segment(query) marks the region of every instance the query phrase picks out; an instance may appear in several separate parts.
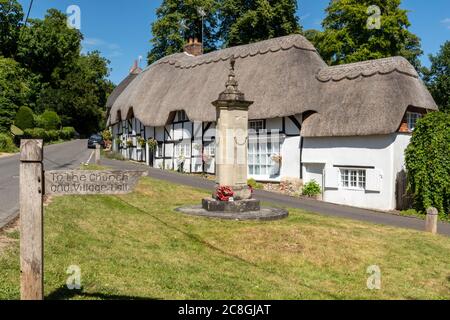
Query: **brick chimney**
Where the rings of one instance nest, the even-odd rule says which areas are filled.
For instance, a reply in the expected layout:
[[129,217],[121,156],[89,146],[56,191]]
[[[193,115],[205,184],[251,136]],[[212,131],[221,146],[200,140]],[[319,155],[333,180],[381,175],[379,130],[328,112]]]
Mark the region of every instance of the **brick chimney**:
[[130,70],[130,74],[138,74],[142,72],[142,70],[139,66],[138,60],[135,60],[133,65],[131,69]]
[[184,46],[184,52],[191,55],[196,56],[202,55],[203,53],[203,46],[201,42],[199,42],[197,38],[191,39],[193,38],[190,38],[188,43]]

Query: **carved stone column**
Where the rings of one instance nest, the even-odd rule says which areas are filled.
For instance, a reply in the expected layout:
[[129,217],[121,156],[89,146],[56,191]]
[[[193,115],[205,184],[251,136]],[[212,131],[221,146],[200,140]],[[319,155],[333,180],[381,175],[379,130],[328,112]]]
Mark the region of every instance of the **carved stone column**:
[[232,57],[230,71],[226,85],[226,89],[220,94],[218,99],[212,103],[216,108],[217,116],[216,141],[216,181],[218,186],[225,186],[232,187],[235,195],[235,200],[243,200],[251,198],[251,190],[249,190],[247,183],[248,161],[248,112],[250,105],[254,103],[245,99],[244,93],[240,92],[238,88],[238,83],[235,78],[235,59]]
[[233,56],[231,63],[228,79],[226,83],[226,89],[220,94],[218,99],[212,103],[216,108],[217,116],[216,139],[216,179],[217,187],[228,187],[232,188],[234,201],[226,202],[218,201],[215,194],[213,199],[205,199],[203,202],[204,209],[211,211],[235,211],[239,212],[260,210],[260,202],[252,199],[252,192],[247,183],[248,161],[248,111],[253,102],[245,99],[245,95],[238,88],[238,84],[235,73],[235,60]]

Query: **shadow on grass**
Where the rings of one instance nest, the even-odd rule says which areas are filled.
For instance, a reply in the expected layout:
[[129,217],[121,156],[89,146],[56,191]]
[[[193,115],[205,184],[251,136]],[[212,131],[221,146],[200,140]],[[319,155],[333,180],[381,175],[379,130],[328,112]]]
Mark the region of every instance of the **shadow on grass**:
[[[200,237],[194,234],[185,231],[172,224],[171,224],[144,210],[126,201],[122,198],[117,196],[116,198],[128,206],[133,208],[138,211],[144,214],[149,215],[155,219],[168,228],[180,233],[192,240],[203,245],[204,245],[210,249],[230,258],[268,273],[273,274],[277,274],[270,270],[260,265],[247,260],[237,255],[227,252],[218,247],[211,244]],[[336,300],[340,299],[340,296],[328,291],[319,289],[309,285],[302,283],[301,285],[312,290],[326,295],[331,298]]]
[[132,296],[119,295],[115,295],[100,293],[91,293],[83,292],[83,290],[69,290],[66,286],[62,286],[51,293],[45,297],[45,300],[68,300],[77,297],[83,299],[108,300],[124,300],[147,301],[155,301],[161,299],[155,298],[148,298]]

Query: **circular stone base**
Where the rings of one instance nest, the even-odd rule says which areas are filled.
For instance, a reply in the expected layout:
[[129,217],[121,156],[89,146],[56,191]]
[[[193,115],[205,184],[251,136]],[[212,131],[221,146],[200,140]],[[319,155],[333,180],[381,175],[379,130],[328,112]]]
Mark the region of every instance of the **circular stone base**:
[[286,218],[289,214],[287,210],[276,208],[262,208],[258,211],[240,212],[233,213],[229,212],[220,212],[208,211],[202,208],[202,206],[189,206],[185,207],[177,208],[176,211],[189,215],[212,218],[224,219],[229,220],[240,220],[238,221],[250,220],[269,221],[278,220]]

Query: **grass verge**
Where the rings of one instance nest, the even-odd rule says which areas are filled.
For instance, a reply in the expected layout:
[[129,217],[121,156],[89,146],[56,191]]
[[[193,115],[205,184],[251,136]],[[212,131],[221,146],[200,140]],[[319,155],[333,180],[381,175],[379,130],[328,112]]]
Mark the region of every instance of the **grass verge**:
[[[225,221],[186,216],[173,211],[176,207],[188,204],[198,204],[202,197],[208,196],[207,192],[150,179],[143,178],[134,193],[123,196],[71,196],[54,198],[45,211],[45,292],[47,299],[450,299],[450,239],[419,232],[317,215],[299,210],[290,210],[290,218],[271,223]],[[19,299],[19,249],[17,232],[10,232],[9,243],[0,253],[0,299]],[[67,270],[72,264],[81,267],[82,292],[66,290]],[[369,275],[365,272],[370,265],[378,265],[382,273],[382,290],[368,290],[366,284]]]

